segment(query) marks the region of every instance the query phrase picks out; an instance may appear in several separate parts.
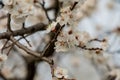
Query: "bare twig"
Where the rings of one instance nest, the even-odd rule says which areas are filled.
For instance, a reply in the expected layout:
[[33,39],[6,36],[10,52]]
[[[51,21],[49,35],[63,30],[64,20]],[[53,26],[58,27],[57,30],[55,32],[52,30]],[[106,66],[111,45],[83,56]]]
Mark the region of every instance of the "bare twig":
[[8,32],[12,32],[10,22],[11,24],[11,14],[8,13],[8,17],[7,26],[7,30]]
[[12,49],[13,49],[14,45],[15,44],[12,44],[9,49],[7,53],[8,56],[10,52]]
[[[7,32],[12,33],[11,27],[10,22],[11,24],[11,14],[8,13],[8,17],[7,26]],[[7,53],[7,55],[8,55],[13,47],[15,46],[13,45],[12,44]],[[5,43],[5,44],[2,49],[2,53],[5,46],[6,46],[9,41],[9,37],[6,42]]]
[[6,46],[9,41],[8,39],[6,42],[5,40],[5,43],[2,48],[1,51],[1,53],[3,53],[3,49],[4,50]]
[[19,46],[18,47],[26,52],[31,55],[35,57],[36,57],[40,58],[41,56],[41,54],[31,50],[32,49],[29,49],[25,46],[20,43],[12,36],[10,37],[12,38],[10,38],[13,43],[15,42],[15,45]]
[[101,42],[106,42],[106,39],[98,40],[100,39],[94,38],[96,39],[92,39],[88,42],[96,41]]
[[22,36],[23,38],[27,43],[31,48],[32,46],[28,40],[27,40],[25,36]]
[[101,48],[87,48],[84,44],[84,46],[79,45],[78,47],[82,49],[90,51],[94,51],[98,54],[102,51],[104,50]]
[[[55,21],[59,12],[59,0],[55,0],[55,4],[49,7],[50,8],[45,8],[45,2],[46,1],[42,0],[43,2],[44,3],[40,3],[44,11],[49,22],[50,23],[53,21]],[[49,11],[51,10],[54,10],[55,12],[54,17],[55,15],[55,18],[51,20],[49,17],[48,12]]]
[[74,2],[73,6],[69,9],[72,11],[73,10],[78,3],[79,2]]
[[44,11],[47,18],[50,24],[52,22],[48,15],[47,11],[44,6],[45,6],[45,2],[46,1],[42,0],[43,2],[44,3],[40,3]]
[[[20,38],[16,40],[17,41],[7,46],[5,46],[1,49],[5,49],[8,48],[14,44],[18,41],[24,38],[22,37],[20,37]],[[26,35],[25,37],[29,36],[30,35]]]
[[77,46],[79,47],[86,50],[92,50],[90,51],[98,50],[102,51],[104,49],[100,48],[88,48],[85,46]]

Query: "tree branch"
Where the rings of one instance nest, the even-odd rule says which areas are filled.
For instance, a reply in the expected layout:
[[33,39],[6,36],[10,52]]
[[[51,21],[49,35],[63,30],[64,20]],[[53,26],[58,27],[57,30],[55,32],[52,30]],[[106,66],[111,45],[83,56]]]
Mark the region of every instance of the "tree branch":
[[41,54],[31,50],[32,49],[29,49],[25,46],[20,43],[21,42],[15,41],[17,40],[13,37],[10,38],[13,43],[16,42],[15,45],[16,45],[21,49],[25,51],[29,54],[35,57],[39,57],[37,58],[41,57]]
[[42,55],[47,57],[52,55],[54,51],[55,43],[57,41],[57,37],[61,31],[62,29],[65,25],[62,25],[62,26],[58,23],[56,26],[55,32],[51,32],[50,34],[51,40],[45,47],[42,53]]
[[0,33],[0,39],[9,39],[11,35],[12,36],[21,36],[27,34],[32,34],[38,31],[45,30],[47,26],[48,25],[46,25],[42,23],[38,23],[38,24],[32,26],[24,29],[23,28],[19,30],[14,31],[13,30],[11,34],[11,32],[6,32]]

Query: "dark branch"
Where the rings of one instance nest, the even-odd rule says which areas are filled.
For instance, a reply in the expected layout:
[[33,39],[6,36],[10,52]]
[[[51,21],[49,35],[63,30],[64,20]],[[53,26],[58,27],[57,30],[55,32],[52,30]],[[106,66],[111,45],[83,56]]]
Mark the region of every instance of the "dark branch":
[[36,72],[36,68],[35,61],[31,61],[33,62],[27,62],[27,70],[28,72],[25,80],[34,80],[34,79]]
[[34,25],[25,29],[15,30],[17,31],[12,31],[12,33],[10,32],[6,32],[0,33],[0,39],[9,39],[11,35],[12,36],[22,36],[26,34],[32,34],[38,31],[45,30],[46,29],[46,25],[42,23],[41,23]]
[[43,0],[43,4],[41,4],[42,7],[48,20],[50,22],[52,22],[48,15],[47,11],[44,6],[45,6],[45,1]]
[[62,26],[58,23],[56,26],[55,32],[51,32],[50,35],[51,33],[50,38],[51,36],[51,41],[48,43],[43,51],[42,55],[47,57],[52,55],[54,51],[55,43],[54,45],[55,41],[56,43],[57,37],[61,31],[64,26],[65,25]]
[[10,22],[11,24],[11,14],[8,13],[8,17],[7,26],[7,30],[8,32],[12,32]]
[[4,5],[2,1],[0,0],[1,9],[2,8],[3,8]]
[[73,10],[78,3],[79,2],[74,2],[73,6],[69,9],[72,11]]

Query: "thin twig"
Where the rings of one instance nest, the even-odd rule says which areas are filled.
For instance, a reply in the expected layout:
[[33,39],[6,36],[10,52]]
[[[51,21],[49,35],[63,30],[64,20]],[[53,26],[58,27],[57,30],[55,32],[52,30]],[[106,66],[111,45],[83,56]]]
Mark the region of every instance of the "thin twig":
[[[17,41],[3,48],[3,49],[10,48],[8,47],[12,46],[12,44],[14,44],[18,41],[24,38],[22,37],[21,37],[17,40],[15,40]],[[26,35],[25,37],[29,36],[30,35]]]
[[27,40],[25,36],[22,36],[23,38],[27,43],[31,48],[32,46],[28,40]]
[[10,39],[14,44],[14,41],[16,46],[17,44],[17,48],[18,47],[28,53],[28,54],[38,58],[42,57],[41,56],[41,54],[31,50],[32,49],[29,49],[25,46],[20,43],[19,43],[12,35]]
[[44,11],[47,18],[50,24],[52,22],[48,15],[47,11],[44,6],[45,6],[45,2],[46,1],[42,0],[43,2],[44,3],[40,3]]
[[100,40],[96,38],[94,39],[92,39],[88,42],[96,41],[101,42],[105,42],[107,40],[105,39]]
[[11,14],[8,13],[8,17],[7,26],[7,30],[8,32],[12,32],[10,22],[11,24]]
[[98,50],[102,51],[104,49],[100,48],[88,48],[85,46],[81,47],[83,46],[77,46],[85,50],[90,50],[91,51]]
[[7,53],[8,56],[10,52],[12,49],[13,49],[14,45],[15,44],[12,44],[9,49]]
[[5,40],[5,43],[2,48],[1,51],[1,53],[3,53],[3,49],[4,50],[6,46],[9,41],[8,39],[6,42]]
[[72,11],[73,10],[78,3],[79,2],[74,2],[73,6],[69,9]]

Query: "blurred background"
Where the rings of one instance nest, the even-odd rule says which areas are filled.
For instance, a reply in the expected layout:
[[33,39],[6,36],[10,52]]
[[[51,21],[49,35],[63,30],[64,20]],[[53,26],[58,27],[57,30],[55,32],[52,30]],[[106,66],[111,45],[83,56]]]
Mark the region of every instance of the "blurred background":
[[[55,65],[64,68],[68,70],[68,74],[69,78],[72,78],[78,80],[106,80],[106,76],[110,75],[108,74],[113,74],[117,76],[113,79],[111,79],[107,77],[107,80],[119,80],[120,78],[120,0],[87,0],[81,7],[81,19],[79,23],[78,29],[81,31],[85,31],[89,33],[92,38],[103,38],[107,39],[108,43],[108,48],[104,53],[104,57],[98,56],[100,57],[96,56],[98,61],[95,61],[85,55],[81,54],[83,53],[82,51],[78,49],[74,52],[58,53],[55,52],[53,56],[53,60],[55,61]],[[10,53],[7,60],[3,63],[2,63],[1,67],[0,80],[52,80],[50,69],[49,65],[47,63],[40,61],[36,62],[32,61],[32,60],[29,55],[28,55],[23,51],[16,47],[14,47],[12,51]],[[41,51],[45,45],[46,38],[47,38],[45,30],[34,34],[26,38],[31,42],[32,47],[28,47],[33,50],[37,50]],[[38,9],[35,9],[36,13],[28,18],[27,19],[25,25],[28,26],[41,22],[45,23],[49,23],[48,22],[45,16],[45,13]],[[6,12],[2,9],[0,9],[0,33],[4,32],[6,31],[7,21]],[[17,25],[13,23],[14,26],[12,27],[14,31],[21,28],[17,26],[19,26],[22,24],[17,24]],[[53,11],[50,11],[49,14],[50,18],[54,18]],[[21,44],[28,45],[25,40],[20,40]],[[44,0],[49,3],[48,4],[48,5],[52,3],[53,2],[55,1],[50,0]],[[6,41],[2,40],[0,42],[0,48],[2,48],[2,44]],[[28,75],[30,69],[33,74],[31,75],[33,76]],[[29,77],[29,79],[25,79],[26,76],[30,76]],[[33,77],[33,79],[31,78],[30,77]],[[110,65],[108,66],[105,65]]]

